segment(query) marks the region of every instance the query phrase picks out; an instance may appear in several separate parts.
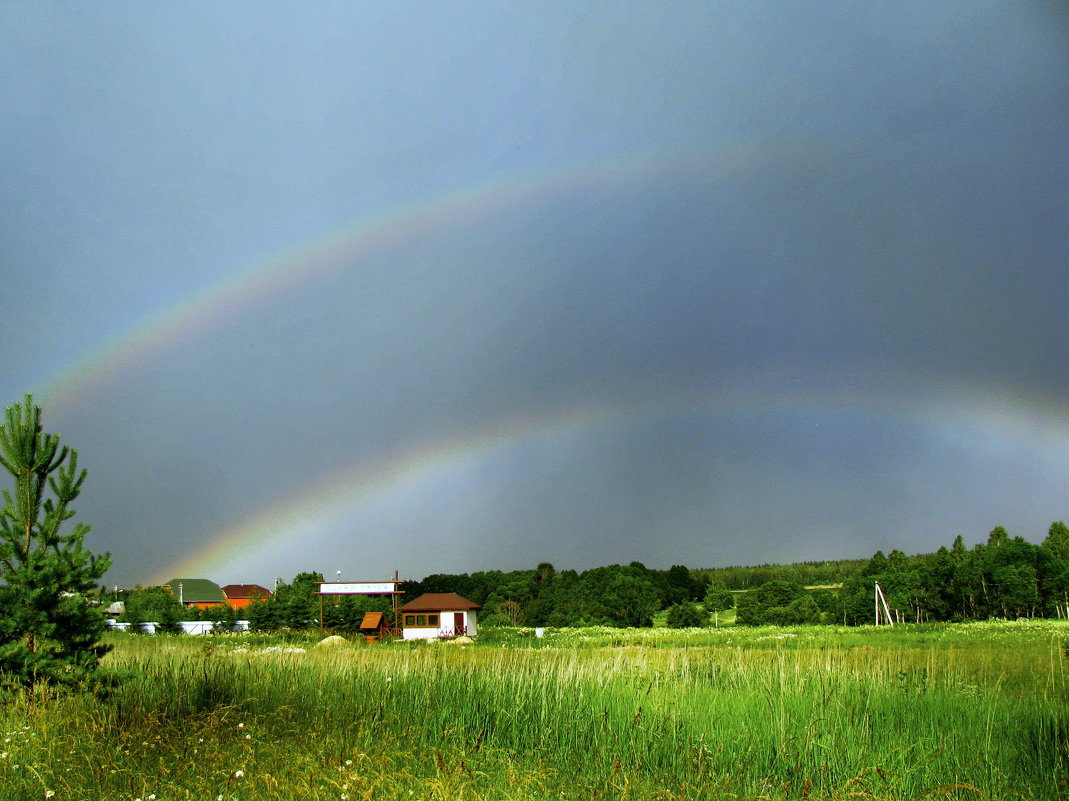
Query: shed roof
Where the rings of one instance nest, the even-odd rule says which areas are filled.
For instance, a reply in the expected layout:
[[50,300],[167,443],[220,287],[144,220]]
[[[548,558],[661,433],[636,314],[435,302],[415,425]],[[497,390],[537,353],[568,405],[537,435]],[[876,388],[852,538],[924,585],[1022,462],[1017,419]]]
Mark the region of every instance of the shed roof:
[[361,629],[377,629],[384,625],[385,625],[384,614],[381,612],[365,612],[361,623],[359,627]]
[[415,611],[447,611],[476,610],[482,608],[477,604],[454,593],[426,593],[400,607],[400,611],[410,612]]
[[243,599],[256,597],[261,598],[266,598],[272,595],[271,591],[259,585],[251,584],[233,584],[226,585],[221,588],[222,593],[229,599]]
[[211,603],[216,602],[221,603],[226,602],[220,587],[209,579],[193,578],[174,578],[162,586],[166,586],[177,599],[181,596],[182,603]]

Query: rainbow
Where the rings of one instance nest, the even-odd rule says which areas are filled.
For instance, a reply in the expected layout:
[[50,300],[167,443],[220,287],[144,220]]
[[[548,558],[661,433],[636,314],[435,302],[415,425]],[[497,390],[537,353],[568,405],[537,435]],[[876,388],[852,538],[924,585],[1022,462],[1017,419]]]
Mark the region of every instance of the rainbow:
[[595,429],[701,412],[729,418],[738,413],[787,414],[809,417],[860,413],[887,424],[907,424],[928,434],[931,442],[955,450],[981,451],[996,459],[1019,457],[1022,452],[1056,474],[1069,459],[1069,421],[1055,403],[1023,410],[1013,397],[978,392],[967,386],[943,386],[938,392],[926,391],[902,375],[890,382],[887,375],[853,376],[850,382],[837,382],[834,376],[820,376],[812,388],[791,393],[775,390],[782,385],[775,373],[745,376],[730,387],[677,386],[622,399],[544,410],[521,417],[488,423],[417,447],[386,454],[374,462],[355,464],[312,489],[281,500],[278,504],[217,533],[211,544],[154,577],[156,584],[176,575],[210,575],[229,572],[259,548],[290,554],[297,543],[317,540],[335,521],[350,520],[371,504],[391,495],[410,497],[470,465],[534,441],[559,442]]
[[34,393],[53,411],[63,411],[108,383],[114,377],[132,370],[192,335],[284,293],[288,288],[312,281],[401,244],[537,199],[542,200],[587,187],[610,189],[657,177],[706,175],[713,179],[782,162],[791,163],[813,159],[815,155],[769,151],[743,144],[714,153],[636,154],[549,170],[520,172],[402,205],[316,239],[290,251],[237,271],[226,279],[160,311],[54,376]]
[[[64,369],[35,390],[35,395],[52,414],[78,406],[118,379],[193,336],[251,308],[270,302],[293,287],[311,282],[407,242],[534,201],[543,201],[588,187],[608,191],[656,178],[697,177],[712,180],[781,164],[812,163],[816,152],[787,152],[741,143],[713,151],[632,154],[548,169],[519,172],[403,204],[317,238],[291,250],[238,270],[224,280],[161,310]],[[472,451],[502,438],[518,424],[505,422],[492,429],[465,434],[463,444],[452,438],[424,446],[416,454],[387,456],[382,464],[359,466],[319,489],[298,493],[253,520],[238,522],[213,538],[213,544],[185,563],[184,573],[199,572],[195,567],[214,563],[270,534],[266,520],[275,520],[275,529],[283,529],[331,504],[335,496],[368,494],[389,484],[389,477],[423,472],[449,461],[451,453]]]
[[[953,388],[938,396],[909,393],[873,395],[869,376],[816,379],[810,389],[787,391],[777,375],[745,376],[732,388],[684,385],[655,388],[627,399],[602,400],[553,409],[531,410],[393,451],[353,465],[308,488],[299,489],[267,509],[227,525],[211,535],[211,543],[153,577],[156,584],[177,575],[209,575],[223,570],[257,548],[280,548],[323,531],[325,522],[395,493],[402,493],[470,463],[538,437],[562,437],[594,427],[702,408],[725,414],[733,409],[800,410],[821,408],[862,409],[875,415],[930,425],[937,436],[967,441],[981,431],[989,447],[1006,447],[1007,442],[1028,442],[1061,464],[1069,453],[1069,428],[1055,403],[1024,410],[1011,399],[989,395],[978,404],[975,388]],[[292,287],[314,281],[425,235],[478,220],[525,203],[544,200],[586,188],[613,189],[652,179],[695,176],[711,180],[781,164],[812,164],[820,155],[811,151],[773,152],[745,144],[712,153],[640,154],[553,169],[512,174],[396,207],[244,269],[160,312],[61,373],[36,393],[52,409],[74,406],[110,382],[194,335],[250,308],[270,301]],[[906,386],[907,382],[882,381],[878,384]]]

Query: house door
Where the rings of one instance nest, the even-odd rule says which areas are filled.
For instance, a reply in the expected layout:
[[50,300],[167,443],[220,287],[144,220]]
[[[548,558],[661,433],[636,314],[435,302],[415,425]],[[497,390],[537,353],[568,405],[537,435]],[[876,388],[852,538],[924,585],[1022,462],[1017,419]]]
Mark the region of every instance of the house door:
[[466,633],[464,623],[464,612],[454,612],[454,632],[455,636],[462,636]]

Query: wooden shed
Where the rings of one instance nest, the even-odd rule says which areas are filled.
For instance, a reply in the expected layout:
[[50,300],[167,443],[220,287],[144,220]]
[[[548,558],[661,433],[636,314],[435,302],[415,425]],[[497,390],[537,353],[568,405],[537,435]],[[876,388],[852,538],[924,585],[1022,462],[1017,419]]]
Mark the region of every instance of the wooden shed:
[[477,612],[480,606],[454,593],[427,593],[401,606],[399,610],[403,639],[426,639],[449,638],[461,636],[475,636],[477,632]]
[[365,612],[361,623],[359,627],[360,632],[370,641],[388,636],[390,632],[390,628],[384,613],[380,612]]

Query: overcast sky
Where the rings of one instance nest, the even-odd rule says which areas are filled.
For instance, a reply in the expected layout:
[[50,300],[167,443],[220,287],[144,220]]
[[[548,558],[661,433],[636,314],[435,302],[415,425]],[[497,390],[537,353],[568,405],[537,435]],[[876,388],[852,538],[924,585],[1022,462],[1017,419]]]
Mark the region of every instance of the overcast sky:
[[960,534],[971,545],[997,524],[1036,543],[1069,511],[1069,17],[1060,2],[843,3],[7,3],[0,6],[0,245],[2,284],[0,399],[6,406],[33,391],[47,427],[76,449],[91,475],[76,506],[92,549],[114,555],[107,584],[157,583],[175,576],[265,584],[310,569],[355,580],[554,565],[577,570],[615,562],[700,567],[869,556],[877,549],[931,552]]

